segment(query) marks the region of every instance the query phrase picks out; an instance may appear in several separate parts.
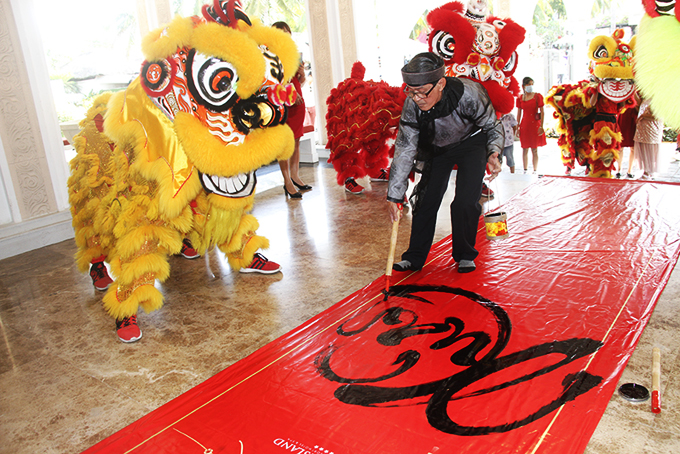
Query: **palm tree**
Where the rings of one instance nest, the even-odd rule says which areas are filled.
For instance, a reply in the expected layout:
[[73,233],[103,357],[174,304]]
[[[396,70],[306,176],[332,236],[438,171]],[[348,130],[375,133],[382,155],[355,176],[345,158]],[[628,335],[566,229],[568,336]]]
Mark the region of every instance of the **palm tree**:
[[567,17],[567,12],[563,0],[539,0],[534,11],[533,23],[536,27],[536,34],[542,38],[544,46],[549,48],[559,37],[564,36],[565,32],[563,27],[564,21]]
[[612,0],[595,0],[591,12],[591,18],[596,18],[604,16],[606,14],[610,13],[612,6]]

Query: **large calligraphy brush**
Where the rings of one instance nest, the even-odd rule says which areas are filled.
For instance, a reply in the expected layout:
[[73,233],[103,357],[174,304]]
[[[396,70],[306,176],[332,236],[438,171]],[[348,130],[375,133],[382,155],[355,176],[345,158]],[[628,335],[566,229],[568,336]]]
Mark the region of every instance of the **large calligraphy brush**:
[[392,269],[393,265],[397,239],[399,223],[399,218],[398,220],[393,221],[390,245],[385,275],[386,279],[386,286],[384,292],[385,294],[384,301],[386,301],[389,293],[390,287],[390,280],[392,273]]

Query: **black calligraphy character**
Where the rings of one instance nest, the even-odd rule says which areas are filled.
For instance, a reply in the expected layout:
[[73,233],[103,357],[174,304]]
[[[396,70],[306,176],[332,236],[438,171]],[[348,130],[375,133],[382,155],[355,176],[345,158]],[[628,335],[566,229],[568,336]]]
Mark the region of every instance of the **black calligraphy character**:
[[[465,332],[465,323],[460,318],[449,316],[440,323],[417,324],[419,315],[412,310],[380,302],[368,311],[378,309],[377,313],[363,322],[366,313],[358,314],[338,328],[338,335],[349,338],[364,333],[370,328],[378,327],[380,322],[388,328],[375,337],[377,343],[387,347],[398,346],[409,337],[442,334],[447,335],[435,341],[428,347],[433,351],[460,346],[450,357],[451,363],[465,369],[446,378],[410,386],[392,387],[374,385],[404,374],[419,362],[422,353],[415,350],[407,350],[400,353],[392,365],[397,367],[392,371],[377,377],[342,377],[331,369],[331,358],[339,349],[332,344],[316,357],[315,364],[320,375],[328,380],[344,384],[335,390],[335,397],[343,403],[368,407],[386,405],[394,406],[411,405],[407,401],[430,396],[426,403],[426,417],[431,426],[445,433],[468,436],[476,436],[510,431],[528,424],[551,413],[567,402],[572,401],[600,384],[603,378],[583,371],[565,376],[558,396],[526,417],[494,426],[464,426],[453,421],[449,414],[449,402],[479,396],[513,387],[554,371],[578,359],[595,353],[602,345],[601,341],[585,338],[576,338],[543,343],[512,353],[500,356],[510,339],[511,323],[507,313],[499,306],[477,294],[462,289],[439,286],[403,285],[390,288],[389,296],[429,304],[436,304],[422,296],[427,293],[442,295],[456,295],[464,297],[480,305],[491,314],[496,323],[497,332],[491,334],[481,331]],[[533,371],[504,382],[464,394],[464,390],[486,378],[508,369],[548,355],[560,355],[562,359],[546,366],[532,369]],[[455,311],[457,306],[447,301]],[[346,329],[347,325],[353,325],[355,329]],[[494,344],[492,334],[496,339]]]

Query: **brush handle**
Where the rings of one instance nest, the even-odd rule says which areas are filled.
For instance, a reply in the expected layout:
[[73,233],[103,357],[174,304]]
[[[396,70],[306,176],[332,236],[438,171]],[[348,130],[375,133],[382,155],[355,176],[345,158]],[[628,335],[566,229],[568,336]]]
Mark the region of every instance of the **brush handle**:
[[653,350],[653,359],[652,382],[652,413],[660,413],[661,409],[660,398],[659,394],[660,388],[660,349],[656,347]]
[[389,279],[392,274],[392,268],[394,260],[398,231],[399,224],[399,220],[395,220],[397,221],[393,221],[389,252],[388,257],[386,268],[386,290],[389,291]]

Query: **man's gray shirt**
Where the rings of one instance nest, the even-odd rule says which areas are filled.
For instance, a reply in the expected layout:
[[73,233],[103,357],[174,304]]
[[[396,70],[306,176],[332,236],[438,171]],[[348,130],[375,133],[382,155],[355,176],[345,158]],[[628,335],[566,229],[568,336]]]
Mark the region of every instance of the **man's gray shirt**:
[[[480,130],[487,134],[486,155],[487,159],[493,153],[501,154],[504,143],[503,127],[497,117],[486,90],[478,83],[468,79],[459,78],[465,88],[457,106],[450,115],[435,119],[435,136],[433,146],[445,148],[453,146],[462,142]],[[414,166],[418,148],[419,133],[417,116],[421,110],[411,98],[407,98],[404,104],[398,133],[395,144],[395,154],[390,170],[387,198],[391,202],[402,203],[408,186],[408,178]]]

